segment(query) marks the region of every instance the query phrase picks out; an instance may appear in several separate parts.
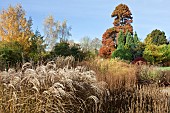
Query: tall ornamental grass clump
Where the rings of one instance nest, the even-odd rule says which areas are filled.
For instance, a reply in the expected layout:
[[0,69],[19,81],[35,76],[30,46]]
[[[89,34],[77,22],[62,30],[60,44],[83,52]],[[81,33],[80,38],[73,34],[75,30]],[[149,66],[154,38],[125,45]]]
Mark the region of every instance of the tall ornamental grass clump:
[[152,80],[151,79],[157,80],[158,76],[156,75],[158,74],[156,70],[154,72],[150,72],[156,68],[150,67],[148,65],[147,69],[150,71],[144,72],[146,71],[146,66],[141,66],[129,64],[125,62],[118,59],[110,59],[112,60],[104,59],[96,59],[95,61],[91,61],[89,64],[87,63],[88,66],[96,72],[96,74],[98,81],[104,81],[108,84],[110,93],[109,99],[106,106],[107,106],[107,113],[147,113],[168,113],[169,109],[168,110],[169,105],[168,100],[168,95],[162,92],[161,88],[159,88],[157,84],[146,85],[142,84],[139,83],[139,78]]
[[23,65],[21,70],[17,72],[13,69],[9,69],[7,73],[6,71],[0,73],[0,113],[100,113],[105,112],[105,106],[107,102],[109,94],[107,83],[103,81],[98,82],[96,78],[96,73],[93,71],[86,68],[82,66],[76,66],[74,69],[72,66],[75,62],[73,57],[69,57],[63,58],[64,57],[59,57],[54,61],[49,62],[45,65],[41,65],[34,68],[31,63],[26,63]]

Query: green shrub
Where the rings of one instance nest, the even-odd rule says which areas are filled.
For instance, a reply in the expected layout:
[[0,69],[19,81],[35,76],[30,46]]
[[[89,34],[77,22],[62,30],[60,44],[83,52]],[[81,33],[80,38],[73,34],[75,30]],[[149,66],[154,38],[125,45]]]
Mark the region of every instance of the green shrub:
[[0,42],[0,66],[1,70],[7,69],[7,71],[9,67],[16,67],[18,63],[22,63],[22,58],[23,60],[22,55],[23,53],[21,45],[17,42]]
[[74,45],[75,46],[70,46],[69,44],[65,42],[61,42],[61,43],[56,44],[51,52],[51,54],[53,57],[62,56],[66,57],[67,56],[72,56],[77,60],[82,61],[87,55],[88,57],[88,53],[86,53],[82,52],[78,46]]
[[118,49],[114,51],[113,50],[112,57],[113,58],[119,58],[123,60],[127,60],[131,61],[133,59],[131,51],[127,49]]
[[42,37],[39,31],[36,31],[34,35],[31,37],[30,36],[29,43],[30,41],[30,45],[27,55],[28,53],[27,58],[30,62],[31,59],[31,62],[37,63],[38,61],[42,61],[44,56],[44,54],[46,54],[45,50],[46,46],[44,43],[43,36]]
[[138,79],[139,83],[143,83],[147,84],[152,83],[158,83],[158,82],[162,75],[160,74],[162,74],[160,70],[159,69],[159,68],[153,66],[143,65],[139,68],[138,73]]

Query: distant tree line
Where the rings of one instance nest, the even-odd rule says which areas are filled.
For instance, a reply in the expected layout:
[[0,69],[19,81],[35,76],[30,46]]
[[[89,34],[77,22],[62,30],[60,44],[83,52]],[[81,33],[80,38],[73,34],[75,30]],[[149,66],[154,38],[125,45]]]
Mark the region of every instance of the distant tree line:
[[92,40],[88,37],[83,37],[80,43],[75,43],[72,39],[72,41],[68,39],[71,35],[71,28],[72,27],[68,26],[66,19],[62,22],[56,21],[52,15],[51,15],[44,19],[44,36],[42,36],[38,29],[34,32],[32,29],[33,21],[31,17],[28,20],[26,17],[26,13],[25,11],[19,3],[18,5],[14,6],[14,7],[10,5],[7,9],[3,9],[0,14],[0,69],[2,70],[7,69],[7,71],[9,67],[13,67],[18,68],[25,62],[31,62],[36,65],[36,64],[40,64],[49,60],[52,60],[56,58],[54,57],[61,56],[74,56],[77,61],[81,61],[97,55],[98,50],[99,50],[101,41],[97,38],[96,38]]
[[136,59],[145,59],[148,63],[153,64],[160,64],[162,65],[168,62],[170,62],[170,45],[165,35],[165,32],[162,31],[157,29],[153,30],[152,32],[148,34],[144,41],[145,42],[141,42],[138,37],[136,31],[134,34],[133,32],[133,28],[131,25],[132,21],[133,22],[132,18],[133,20],[132,14],[127,5],[123,4],[119,4],[115,9],[111,15],[111,17],[115,17],[115,18],[113,23],[114,27],[107,29],[102,38],[102,47],[100,48],[99,55],[104,58],[118,58],[132,62],[132,61],[136,61]]
[[56,21],[54,17],[51,15],[44,19],[44,36],[42,36],[38,29],[34,32],[32,29],[33,21],[31,17],[27,19],[25,11],[20,4],[15,6],[9,6],[7,10],[3,9],[0,14],[0,69],[7,69],[7,71],[9,67],[19,67],[25,62],[31,62],[36,65],[54,59],[58,56],[74,56],[77,61],[85,60],[90,58],[94,58],[99,55],[100,57],[107,58],[118,58],[132,62],[140,58],[144,59],[151,64],[164,64],[170,61],[170,46],[164,32],[160,30],[156,29],[149,33],[143,42],[140,41],[136,32],[133,32],[133,28],[131,24],[133,21],[132,13],[131,12],[127,5],[123,4],[118,5],[115,9],[111,15],[111,17],[114,17],[113,27],[110,28],[105,31],[102,37],[102,41],[98,38],[91,39],[89,36],[82,37],[79,43],[76,43],[72,40],[68,40],[71,36],[71,31],[72,27],[68,26],[66,19],[62,22]]

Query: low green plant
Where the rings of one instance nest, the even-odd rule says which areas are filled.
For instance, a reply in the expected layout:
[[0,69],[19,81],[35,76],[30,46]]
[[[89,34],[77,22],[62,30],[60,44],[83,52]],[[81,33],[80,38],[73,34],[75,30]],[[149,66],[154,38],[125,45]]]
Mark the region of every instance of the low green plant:
[[143,66],[138,66],[138,82],[141,83],[149,84],[152,83],[158,83],[158,82],[162,75],[162,73],[159,69],[159,68],[154,66],[142,65]]

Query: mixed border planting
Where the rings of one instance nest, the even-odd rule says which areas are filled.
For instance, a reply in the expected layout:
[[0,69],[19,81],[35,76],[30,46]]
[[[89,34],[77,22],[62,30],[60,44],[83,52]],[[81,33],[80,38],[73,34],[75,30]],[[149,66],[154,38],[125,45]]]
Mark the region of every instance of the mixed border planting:
[[75,42],[67,39],[70,35],[71,27],[67,26],[67,21],[60,22],[55,20],[53,16],[48,16],[44,22],[45,35],[42,37],[39,31],[33,32],[31,28],[32,24],[32,18],[26,19],[24,10],[20,4],[14,7],[10,6],[6,11],[4,8],[0,14],[0,35],[1,39],[0,44],[0,113],[169,113],[170,105],[169,101],[170,91],[166,87],[170,85],[170,71],[169,67],[170,55],[170,46],[164,32],[157,29],[148,34],[144,42],[140,41],[136,32],[133,32],[133,28],[131,24],[133,21],[132,13],[126,4],[121,4],[116,7],[111,16],[111,17],[115,17],[113,27],[106,30],[101,41],[97,38],[92,40],[88,37],[84,37],[79,44],[73,43]]

